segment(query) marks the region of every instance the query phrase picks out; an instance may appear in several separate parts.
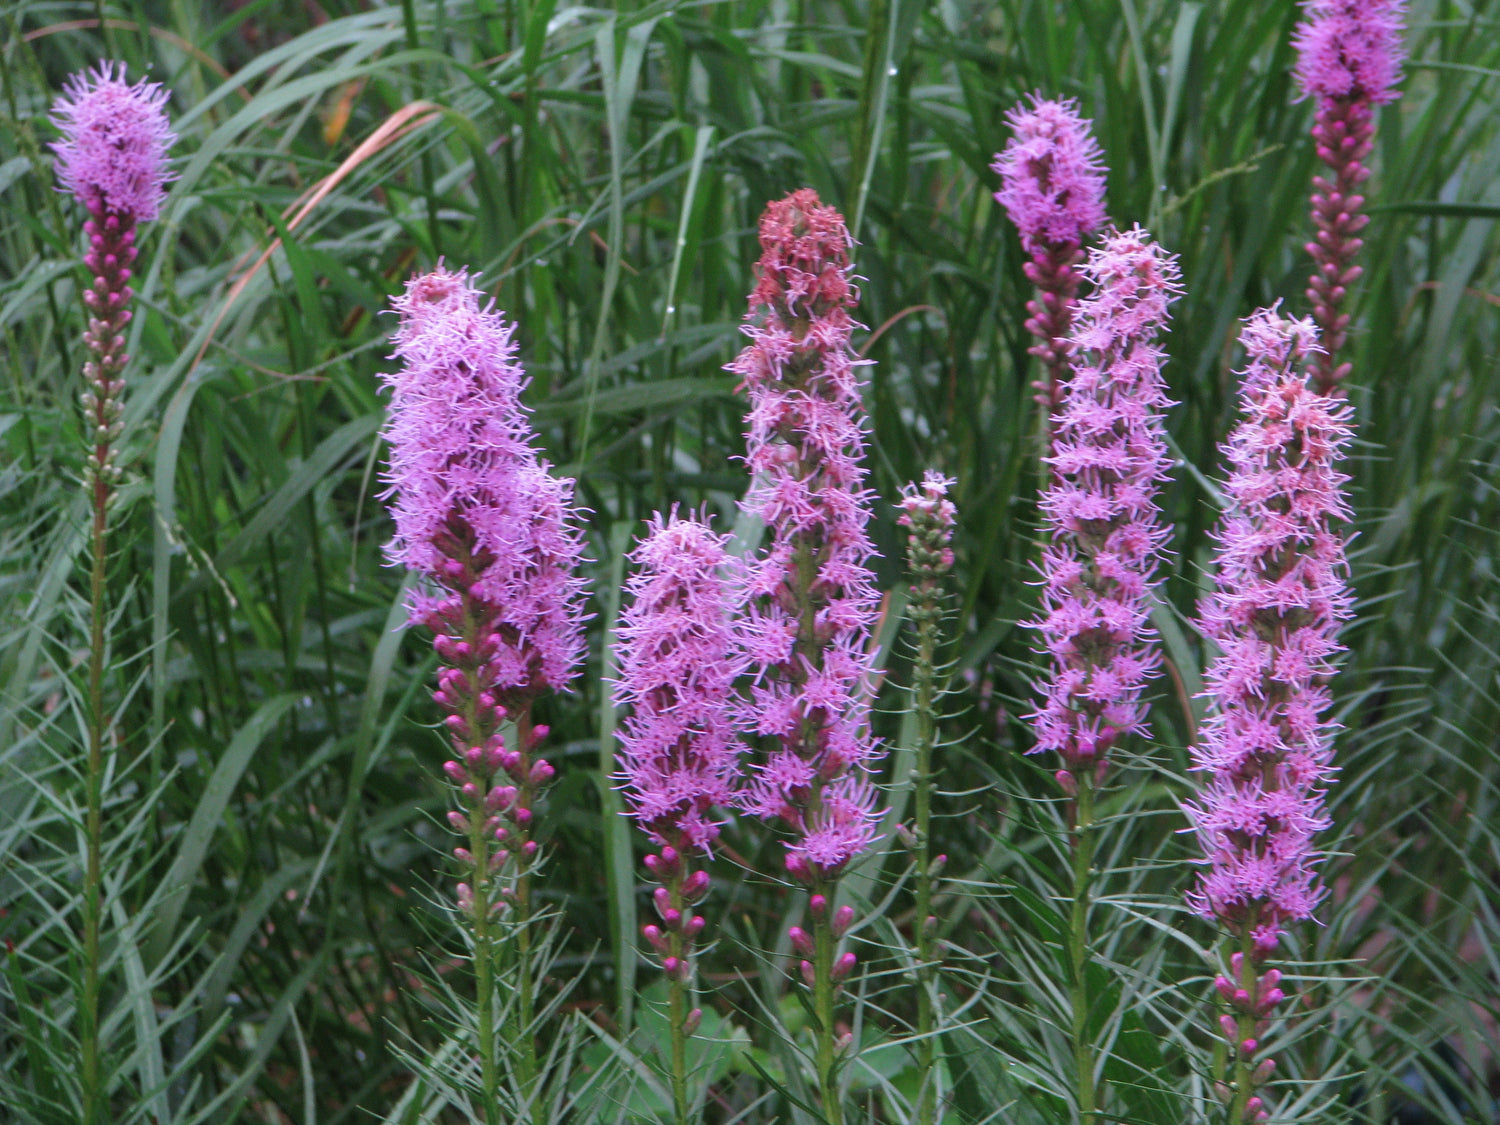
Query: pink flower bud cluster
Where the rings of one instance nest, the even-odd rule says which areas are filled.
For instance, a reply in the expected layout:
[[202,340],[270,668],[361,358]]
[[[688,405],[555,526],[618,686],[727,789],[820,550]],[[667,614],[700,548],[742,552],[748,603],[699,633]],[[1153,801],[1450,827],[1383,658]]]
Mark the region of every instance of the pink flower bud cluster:
[[638,568],[626,585],[633,599],[621,617],[615,704],[632,707],[620,731],[621,771],[630,811],[661,851],[645,858],[646,867],[661,885],[653,896],[661,925],[646,925],[642,933],[661,958],[666,973],[685,983],[690,979],[693,942],[706,923],[689,908],[706,894],[710,876],[693,863],[709,854],[722,824],[711,813],[735,804],[741,746],[733,717],[735,681],[745,665],[736,630],[738,561],[726,551],[726,539],[695,520],[657,515],[632,557]]
[[1404,50],[1401,39],[1404,0],[1306,0],[1306,18],[1298,27],[1293,41],[1300,55],[1295,73],[1304,94],[1318,100],[1313,134],[1319,158],[1332,172],[1332,177],[1315,176],[1311,214],[1317,237],[1305,247],[1317,266],[1307,289],[1324,348],[1312,359],[1315,389],[1328,394],[1348,376],[1351,364],[1337,360],[1346,342],[1350,315],[1342,310],[1348,289],[1364,272],[1353,260],[1364,243],[1358,235],[1368,223],[1361,186],[1371,173],[1364,162],[1373,148],[1374,108],[1396,99]]
[[868,645],[877,599],[867,562],[873,552],[866,528],[870,515],[863,463],[864,439],[850,313],[857,299],[851,280],[850,237],[841,215],[806,188],[768,206],[761,220],[758,277],[744,330],[752,342],[728,368],[740,375],[750,400],[747,461],[755,478],[743,509],[765,522],[771,542],[748,576],[750,607],[743,631],[755,678],[747,727],[774,743],[741,805],[766,819],[780,818],[797,833],[786,858],[790,874],[815,888],[836,877],[874,840],[875,794],[867,773],[876,752],[868,730],[868,702],[862,689],[869,673]]
[[[530,705],[540,691],[564,689],[582,659],[580,535],[572,524],[572,480],[554,477],[533,448],[531,431],[519,398],[526,379],[516,360],[511,327],[481,302],[466,273],[440,269],[412,279],[394,305],[401,319],[394,339],[399,371],[383,377],[393,396],[385,433],[391,449],[385,479],[396,529],[389,556],[430,579],[435,592],[413,597],[410,620],[432,628],[441,665],[434,699],[447,713],[444,723],[455,752],[444,771],[457,788],[462,809],[449,814],[455,829],[501,844],[478,878],[485,879],[509,857],[523,871],[535,856],[531,812],[538,791],[552,779],[555,769],[535,753],[548,729],[530,724]],[[500,728],[508,717],[518,726],[515,744],[508,747]],[[469,848],[454,853],[467,866],[480,864]],[[460,903],[473,903],[473,888],[459,889]]]
[[1065,342],[1070,333],[1080,280],[1076,267],[1081,260],[1084,240],[1105,222],[1104,198],[1106,170],[1088,120],[1080,118],[1076,101],[1044,99],[1033,93],[1030,107],[1014,106],[1005,117],[1013,132],[1012,139],[991,166],[1001,178],[1002,188],[995,196],[1021,233],[1022,244],[1030,259],[1023,268],[1039,293],[1027,305],[1026,327],[1039,341],[1029,350],[1048,367],[1048,379],[1035,382],[1036,398],[1050,413],[1060,405],[1068,361]]
[[948,489],[956,482],[933,470],[927,470],[920,485],[909,484],[903,488],[898,525],[909,529],[907,556],[911,573],[924,585],[936,582],[951,569],[954,559],[951,543],[956,519],[956,507],[947,497]]
[[125,65],[105,62],[94,71],[74,75],[53,110],[52,119],[63,137],[52,146],[57,156],[57,174],[64,189],[70,191],[97,221],[112,214],[123,227],[155,219],[165,195],[165,184],[172,178],[167,168],[167,151],[176,139],[163,109],[170,95],[161,85],[143,80],[133,85],[127,83]]
[[[814,893],[809,899],[809,914],[815,924],[828,923],[831,941],[838,942],[848,933],[855,916],[854,908],[846,904],[839,907],[830,915],[828,897],[820,893]],[[805,984],[814,989],[816,982],[814,960],[816,956],[815,936],[799,926],[791,926],[788,933],[794,952],[799,959],[798,969]],[[846,951],[833,960],[830,970],[830,979],[839,989],[858,965],[857,954]]]
[[1300,367],[1317,349],[1316,329],[1309,320],[1285,320],[1273,307],[1249,318],[1240,336],[1249,358],[1241,388],[1241,420],[1223,446],[1231,471],[1224,489],[1231,503],[1217,531],[1215,590],[1202,607],[1200,629],[1222,651],[1206,672],[1211,709],[1193,753],[1194,767],[1211,775],[1196,803],[1185,806],[1210,867],[1188,900],[1196,911],[1239,935],[1249,931],[1257,961],[1275,949],[1284,923],[1310,917],[1322,894],[1316,883],[1313,834],[1327,826],[1322,793],[1331,776],[1333,722],[1324,716],[1332,701],[1328,684],[1340,646],[1335,632],[1350,613],[1343,539],[1332,525],[1351,516],[1341,488],[1348,478],[1335,468],[1351,436],[1348,406],[1310,389]]
[[1121,735],[1144,729],[1143,689],[1160,662],[1149,619],[1152,593],[1168,530],[1161,525],[1155,495],[1169,468],[1162,413],[1170,404],[1160,370],[1165,355],[1156,343],[1179,289],[1177,263],[1138,228],[1108,235],[1083,269],[1094,290],[1080,304],[1072,337],[1073,373],[1067,385],[1049,463],[1054,477],[1039,499],[1050,540],[1041,554],[1042,616],[1030,624],[1040,632],[1053,666],[1033,721],[1037,752],[1056,749],[1064,759],[1058,781],[1071,795],[1082,773],[1101,779],[1109,751]]

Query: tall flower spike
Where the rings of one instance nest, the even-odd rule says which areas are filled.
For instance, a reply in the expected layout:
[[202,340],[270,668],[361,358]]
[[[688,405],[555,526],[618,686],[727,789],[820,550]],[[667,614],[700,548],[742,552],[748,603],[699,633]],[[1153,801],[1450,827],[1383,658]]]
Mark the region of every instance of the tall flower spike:
[[737,560],[725,548],[726,539],[695,520],[657,515],[632,558],[639,569],[626,583],[634,602],[624,612],[619,630],[619,678],[614,687],[615,703],[632,708],[621,729],[621,772],[631,813],[656,845],[673,849],[683,860],[709,855],[721,824],[710,813],[734,805],[741,747],[731,717],[735,682],[744,664],[735,630]]
[[786,859],[787,871],[809,887],[813,934],[794,931],[819,1023],[817,1069],[825,1116],[838,1125],[842,1114],[835,1075],[834,991],[853,966],[853,954],[834,955],[849,919],[829,902],[839,876],[874,840],[875,794],[868,773],[876,752],[868,731],[869,642],[877,600],[867,562],[874,551],[865,529],[870,518],[855,354],[850,344],[856,295],[851,283],[850,238],[842,216],[806,188],[768,206],[760,222],[761,258],[744,330],[752,342],[728,368],[739,375],[750,399],[747,461],[755,479],[742,507],[765,523],[771,544],[750,571],[746,650],[756,677],[746,726],[772,744],[741,804],[766,819],[783,821],[794,834]]
[[1278,970],[1259,971],[1287,923],[1311,917],[1319,898],[1313,835],[1327,826],[1322,794],[1333,773],[1329,681],[1341,646],[1335,632],[1351,611],[1343,540],[1334,525],[1351,517],[1342,488],[1348,478],[1336,469],[1351,436],[1348,405],[1311,389],[1301,369],[1317,355],[1317,331],[1310,320],[1284,320],[1273,307],[1249,318],[1240,336],[1250,361],[1241,379],[1241,419],[1222,448],[1231,470],[1224,488],[1230,504],[1218,528],[1214,590],[1201,609],[1200,629],[1221,651],[1206,673],[1210,710],[1193,751],[1193,767],[1210,775],[1196,802],[1185,806],[1209,865],[1188,901],[1195,910],[1239,939],[1217,984],[1232,1013],[1222,1021],[1236,1065],[1240,1121],[1263,1113],[1252,1093],[1266,1062],[1255,1047],[1282,995]]
[[1314,133],[1319,159],[1332,171],[1332,179],[1315,176],[1311,215],[1317,235],[1305,248],[1317,264],[1307,291],[1324,348],[1312,357],[1315,389],[1329,394],[1348,376],[1350,365],[1337,359],[1346,342],[1350,317],[1342,309],[1348,289],[1364,272],[1353,260],[1364,243],[1358,235],[1368,223],[1361,186],[1370,174],[1364,161],[1373,147],[1375,107],[1396,100],[1404,49],[1402,39],[1405,0],[1304,0],[1305,17],[1293,36],[1298,55],[1296,76],[1304,96],[1317,99]]
[[849,234],[838,211],[820,204],[815,191],[803,189],[768,207],[760,223],[761,258],[745,331],[752,342],[728,369],[740,375],[750,400],[747,462],[756,479],[743,508],[763,520],[771,536],[769,550],[751,569],[747,644],[758,681],[753,689],[752,724],[756,732],[776,744],[744,798],[746,807],[764,818],[781,818],[799,836],[788,852],[788,869],[811,885],[834,877],[873,840],[873,792],[860,783],[876,754],[868,733],[868,706],[861,691],[869,671],[868,644],[876,600],[868,559],[874,551],[866,531],[869,515],[856,359],[850,341],[856,297],[850,281]]
[[[382,377],[393,393],[385,433],[390,449],[385,479],[396,531],[388,556],[430,579],[429,591],[411,599],[410,619],[433,630],[440,667],[434,699],[447,714],[444,723],[454,754],[443,768],[456,790],[457,805],[448,818],[468,844],[454,851],[468,881],[458,884],[459,908],[475,928],[475,965],[480,997],[480,1050],[485,1097],[494,1099],[498,1072],[494,1046],[491,917],[507,899],[513,907],[521,954],[517,964],[520,1027],[533,1022],[529,950],[530,880],[538,846],[533,838],[533,804],[555,770],[536,753],[548,730],[531,724],[531,707],[540,692],[566,689],[583,656],[580,563],[583,542],[574,522],[572,480],[553,476],[532,445],[532,433],[519,397],[527,379],[517,361],[512,328],[487,306],[465,272],[441,268],[412,279],[393,305],[401,320],[394,339],[399,370]],[[529,1031],[522,1036],[521,1082],[528,1090],[536,1073],[535,1044]],[[505,870],[509,884],[497,893],[492,883]],[[514,722],[515,738],[508,744],[501,725]]]
[[1043,614],[1032,626],[1039,630],[1054,667],[1033,720],[1037,751],[1058,750],[1064,765],[1057,778],[1069,793],[1076,790],[1080,774],[1102,778],[1107,754],[1121,735],[1143,729],[1142,690],[1160,662],[1149,620],[1151,594],[1167,531],[1160,523],[1155,496],[1169,468],[1162,413],[1170,404],[1159,369],[1165,356],[1155,342],[1179,289],[1177,264],[1139,228],[1109,235],[1083,268],[1094,289],[1080,304],[1072,340],[1074,371],[1065,389],[1053,453],[1047,460],[1055,475],[1039,500],[1050,539],[1042,554]]
[[1043,99],[1040,94],[1032,94],[1030,107],[1014,106],[1005,116],[1015,135],[991,165],[1003,184],[996,197],[1020,232],[1023,247],[1030,258],[1024,270],[1037,289],[1037,297],[1027,303],[1027,327],[1039,340],[1029,351],[1047,366],[1047,379],[1035,382],[1036,399],[1050,416],[1060,405],[1069,365],[1064,340],[1069,336],[1080,281],[1076,267],[1083,257],[1082,243],[1104,223],[1105,168],[1088,120],[1080,118],[1076,101]]
[[137,224],[157,218],[167,178],[167,150],[175,139],[163,109],[169,93],[155,83],[126,84],[124,67],[106,63],[93,72],[74,75],[51,115],[62,136],[53,146],[62,190],[71,191],[90,214],[83,227],[90,244],[84,260],[93,283],[82,294],[88,317],[84,341],[89,354],[84,366],[84,435],[89,451],[85,476],[92,506],[88,744],[86,779],[83,988],[79,1008],[82,1102],[85,1121],[96,1121],[106,1098],[99,1051],[100,943],[102,899],[102,809],[106,770],[105,741],[110,721],[104,706],[103,682],[106,647],[108,513],[120,473],[115,446],[122,430],[120,397],[124,389],[125,333],[129,322]]
[[695,940],[707,923],[693,909],[707,891],[709,879],[703,864],[721,827],[712,811],[733,805],[741,748],[732,718],[735,682],[744,665],[734,622],[738,603],[738,560],[726,551],[726,539],[695,520],[655,515],[647,537],[631,556],[638,569],[626,583],[633,600],[621,616],[614,702],[632,708],[620,730],[620,766],[630,812],[660,850],[644,861],[659,887],[653,897],[658,921],[643,927],[643,935],[661,959],[668,978],[674,1102],[678,1122],[688,1121],[686,1040],[701,1018],[701,1010],[687,1008]]

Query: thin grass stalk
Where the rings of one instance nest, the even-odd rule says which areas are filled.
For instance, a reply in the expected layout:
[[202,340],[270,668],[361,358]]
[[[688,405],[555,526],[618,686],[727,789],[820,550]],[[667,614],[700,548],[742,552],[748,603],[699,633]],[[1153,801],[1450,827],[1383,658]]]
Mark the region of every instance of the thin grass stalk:
[[1074,804],[1074,826],[1071,834],[1072,854],[1072,897],[1069,924],[1071,1027],[1075,1073],[1075,1091],[1078,1119],[1084,1125],[1090,1125],[1097,1120],[1097,1093],[1095,1079],[1096,1049],[1090,1034],[1089,1022],[1091,1001],[1087,978],[1090,950],[1088,924],[1091,871],[1095,846],[1094,781],[1092,774],[1085,773],[1078,775],[1078,792]]

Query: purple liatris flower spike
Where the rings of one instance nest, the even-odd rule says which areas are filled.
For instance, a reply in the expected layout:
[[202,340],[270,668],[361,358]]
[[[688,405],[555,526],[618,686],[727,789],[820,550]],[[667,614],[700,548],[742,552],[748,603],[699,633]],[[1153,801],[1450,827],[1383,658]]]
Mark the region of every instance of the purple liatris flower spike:
[[1332,179],[1315,177],[1311,216],[1318,236],[1306,247],[1318,267],[1309,282],[1308,294],[1324,346],[1312,359],[1315,389],[1328,394],[1346,378],[1351,366],[1337,359],[1346,341],[1349,315],[1341,311],[1348,289],[1364,272],[1352,262],[1363,243],[1358,235],[1368,223],[1361,186],[1370,174],[1364,162],[1373,147],[1375,107],[1396,100],[1404,51],[1402,36],[1405,0],[1304,0],[1305,17],[1293,37],[1298,54],[1296,77],[1304,95],[1317,99],[1314,133],[1319,159],[1332,171]]
[[1094,290],[1080,302],[1072,340],[1073,372],[1065,388],[1050,465],[1054,476],[1039,500],[1050,540],[1042,554],[1043,613],[1032,625],[1039,630],[1053,666],[1033,721],[1037,752],[1056,749],[1063,758],[1058,780],[1071,793],[1080,776],[1101,777],[1109,751],[1121,735],[1143,729],[1142,690],[1160,662],[1149,620],[1152,591],[1167,532],[1160,523],[1155,494],[1169,467],[1161,412],[1170,405],[1160,371],[1164,356],[1156,341],[1179,289],[1177,264],[1139,228],[1108,235],[1083,269]]
[[875,752],[868,730],[868,704],[863,691],[869,669],[867,650],[876,599],[868,560],[873,550],[865,528],[869,519],[856,357],[850,344],[855,296],[850,280],[850,238],[842,216],[805,188],[768,207],[760,222],[761,258],[745,331],[752,341],[729,368],[741,376],[750,401],[747,461],[756,478],[743,508],[764,521],[772,541],[749,575],[750,613],[744,632],[755,677],[749,726],[774,745],[741,803],[762,817],[783,820],[797,836],[787,856],[788,871],[814,888],[836,877],[874,839],[874,792],[866,776]]
[[82,296],[90,317],[84,343],[92,354],[84,369],[88,386],[83,398],[90,447],[90,470],[99,504],[118,478],[114,445],[120,429],[120,396],[125,385],[120,375],[127,362],[124,332],[129,321],[137,223],[155,220],[165,193],[168,149],[175,139],[164,111],[169,92],[155,82],[126,83],[124,66],[104,63],[97,70],[74,75],[53,109],[52,120],[63,136],[52,145],[57,157],[57,173],[62,189],[72,193],[90,214],[84,225],[90,248],[84,259],[93,281]]
[[53,146],[61,189],[73,193],[90,215],[83,225],[90,245],[84,259],[90,279],[82,294],[87,314],[83,436],[89,451],[84,475],[92,510],[87,730],[88,746],[84,768],[87,809],[83,815],[86,861],[82,897],[83,933],[78,1014],[82,1119],[92,1122],[102,1118],[106,1083],[101,1077],[100,1018],[103,804],[120,738],[105,706],[104,681],[109,643],[107,570],[109,514],[120,472],[116,446],[122,430],[126,330],[130,321],[137,224],[157,218],[167,178],[167,151],[175,139],[163,109],[169,94],[156,83],[126,84],[124,67],[106,63],[93,72],[75,75],[53,109],[52,119],[62,136]]
[[1088,120],[1080,118],[1076,101],[1050,100],[1033,93],[1030,107],[1015,106],[1005,116],[1015,135],[991,166],[1003,183],[996,197],[1020,232],[1023,246],[1030,258],[1024,270],[1039,292],[1027,305],[1027,327],[1040,341],[1030,351],[1048,367],[1048,379],[1036,382],[1037,400],[1049,414],[1059,406],[1068,363],[1066,345],[1079,286],[1078,265],[1085,239],[1104,223],[1105,168]]
[[738,560],[726,551],[725,539],[693,519],[658,516],[632,557],[638,568],[626,585],[633,599],[620,621],[615,703],[632,708],[620,731],[622,777],[631,814],[661,850],[645,862],[666,893],[655,898],[661,925],[647,925],[642,932],[680,981],[688,981],[693,941],[705,922],[690,909],[708,888],[707,874],[697,864],[708,855],[721,825],[712,812],[734,804],[741,746],[732,716],[735,682],[744,664],[734,623],[738,604]]
[[[538,693],[565,688],[582,659],[580,536],[573,522],[572,481],[552,475],[532,445],[531,430],[519,397],[527,381],[516,359],[511,327],[486,306],[466,273],[440,269],[414,278],[393,305],[400,317],[394,353],[401,367],[383,378],[393,393],[385,436],[391,446],[385,480],[397,531],[388,551],[392,559],[429,578],[432,590],[412,598],[411,621],[431,627],[442,666],[434,698],[448,714],[444,722],[456,754],[444,768],[459,790],[464,811],[450,814],[456,829],[470,833],[472,845],[459,856],[482,882],[489,874],[473,851],[480,835],[500,840],[504,853],[525,867],[536,853],[530,827],[535,794],[553,776],[553,767],[534,753],[547,730],[530,726],[530,706]],[[518,725],[517,742],[508,748],[500,728],[507,716]]]
[[1202,607],[1200,629],[1221,651],[1206,673],[1211,708],[1193,752],[1193,767],[1210,775],[1199,797],[1185,807],[1209,865],[1188,901],[1194,909],[1238,937],[1240,945],[1217,984],[1234,1014],[1223,1019],[1226,1036],[1244,1074],[1237,1096],[1245,1098],[1264,1060],[1254,1052],[1266,1019],[1282,997],[1279,971],[1258,971],[1288,922],[1309,918],[1322,894],[1316,880],[1313,835],[1328,825],[1321,794],[1331,777],[1333,722],[1327,719],[1339,624],[1350,616],[1344,543],[1334,525],[1351,517],[1342,489],[1348,478],[1336,469],[1351,435],[1347,405],[1312,389],[1301,370],[1317,353],[1317,332],[1311,321],[1283,319],[1274,308],[1255,313],[1240,335],[1250,361],[1242,377],[1240,421],[1223,447],[1231,471],[1224,488],[1230,504],[1218,528],[1214,591]]

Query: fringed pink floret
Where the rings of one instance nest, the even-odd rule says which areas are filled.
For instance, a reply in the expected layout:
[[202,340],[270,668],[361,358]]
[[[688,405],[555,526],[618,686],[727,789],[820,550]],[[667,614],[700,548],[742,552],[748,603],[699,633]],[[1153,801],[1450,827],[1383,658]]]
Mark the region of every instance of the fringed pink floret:
[[747,460],[755,481],[743,505],[769,529],[770,546],[750,570],[746,644],[755,679],[747,727],[772,741],[772,748],[742,800],[743,807],[767,819],[780,818],[796,833],[787,860],[789,870],[813,885],[835,877],[873,838],[875,792],[864,780],[876,752],[868,731],[869,638],[877,600],[868,561],[873,551],[866,529],[869,518],[856,356],[850,344],[856,296],[851,281],[850,238],[842,217],[805,188],[768,207],[760,224],[761,258],[745,331],[752,341],[729,368],[740,376],[750,400]]
[[155,220],[165,196],[165,185],[172,178],[167,167],[167,151],[176,139],[164,111],[170,93],[159,84],[143,80],[132,85],[127,82],[125,65],[105,62],[94,71],[74,75],[53,110],[52,119],[63,137],[52,146],[57,156],[57,174],[64,189],[70,191],[96,220],[112,214],[125,224]]
[[1305,17],[1295,30],[1293,43],[1298,53],[1296,76],[1304,95],[1325,99],[1366,99],[1375,106],[1395,101],[1405,52],[1402,41],[1406,0],[1303,0]]
[[1046,100],[1033,93],[1030,107],[1014,106],[1005,117],[1015,135],[991,166],[1003,183],[996,197],[1020,232],[1022,244],[1030,259],[1024,268],[1038,295],[1026,305],[1029,316],[1025,326],[1039,341],[1029,350],[1047,366],[1047,378],[1034,383],[1037,401],[1050,413],[1060,406],[1067,373],[1067,346],[1079,284],[1078,264],[1082,259],[1084,241],[1105,222],[1104,196],[1106,170],[1088,120],[1080,118],[1075,100]]
[[1144,728],[1143,689],[1160,664],[1149,619],[1152,591],[1168,531],[1161,525],[1155,495],[1169,468],[1162,413],[1170,404],[1160,370],[1164,355],[1156,343],[1179,289],[1176,262],[1138,229],[1109,235],[1083,268],[1094,289],[1080,304],[1072,341],[1073,369],[1058,417],[1053,454],[1047,459],[1055,475],[1039,501],[1050,538],[1041,559],[1042,617],[1030,624],[1039,631],[1053,665],[1037,710],[1031,717],[1037,740],[1033,752],[1057,750],[1064,761],[1058,780],[1071,793],[1080,774],[1102,775],[1108,753],[1120,736]]
[[741,749],[734,720],[734,687],[744,663],[735,624],[741,585],[740,562],[726,551],[726,539],[695,520],[657,515],[632,558],[638,568],[626,584],[633,601],[622,614],[614,702],[632,708],[621,729],[621,775],[632,815],[660,849],[644,862],[661,889],[653,896],[659,923],[644,926],[643,935],[661,957],[665,970],[678,981],[690,980],[694,940],[707,923],[691,909],[706,893],[710,879],[699,863],[709,854],[722,823],[713,813],[735,803]]
[[1344,542],[1334,525],[1351,517],[1342,489],[1348,478],[1336,468],[1350,438],[1349,407],[1310,389],[1300,367],[1317,352],[1317,331],[1309,320],[1286,320],[1272,308],[1252,315],[1241,336],[1249,358],[1241,389],[1241,421],[1223,447],[1232,471],[1224,488],[1231,504],[1218,529],[1216,589],[1201,609],[1201,629],[1222,651],[1206,673],[1211,710],[1194,751],[1194,767],[1211,775],[1199,800],[1187,808],[1210,867],[1189,900],[1196,911],[1237,933],[1249,924],[1261,956],[1275,948],[1284,923],[1309,918],[1322,893],[1317,886],[1313,837],[1329,823],[1323,812],[1323,789],[1331,778],[1332,738],[1337,725],[1324,716],[1332,701],[1327,683],[1342,647],[1335,635],[1350,614]]

